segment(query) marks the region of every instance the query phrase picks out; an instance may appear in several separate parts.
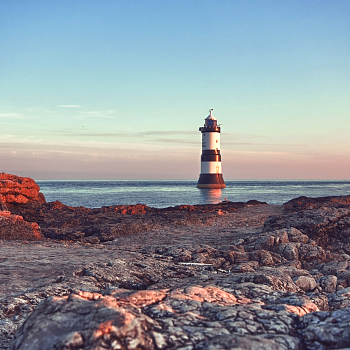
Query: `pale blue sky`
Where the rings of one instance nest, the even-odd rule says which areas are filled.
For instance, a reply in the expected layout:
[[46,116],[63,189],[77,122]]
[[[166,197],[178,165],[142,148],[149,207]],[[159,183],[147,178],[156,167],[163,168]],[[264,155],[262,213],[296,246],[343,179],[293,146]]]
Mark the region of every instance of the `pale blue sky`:
[[225,179],[350,179],[350,0],[259,1],[111,1],[38,1],[0,0],[0,171],[42,179],[197,179],[200,168],[201,141],[198,130],[211,107],[222,126],[222,166]]

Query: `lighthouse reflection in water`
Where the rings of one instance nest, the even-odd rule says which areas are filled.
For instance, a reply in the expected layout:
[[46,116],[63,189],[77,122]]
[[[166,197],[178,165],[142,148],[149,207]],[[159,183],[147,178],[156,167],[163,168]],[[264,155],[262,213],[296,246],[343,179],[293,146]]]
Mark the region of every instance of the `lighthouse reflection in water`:
[[203,202],[210,204],[216,204],[222,201],[222,190],[220,189],[200,189],[200,195],[202,198]]

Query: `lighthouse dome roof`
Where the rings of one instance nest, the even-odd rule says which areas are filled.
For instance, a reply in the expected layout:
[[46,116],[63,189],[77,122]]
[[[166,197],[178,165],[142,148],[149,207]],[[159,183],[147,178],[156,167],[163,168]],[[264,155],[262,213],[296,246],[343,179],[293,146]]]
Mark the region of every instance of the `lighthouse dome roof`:
[[212,109],[209,110],[210,113],[208,117],[207,116],[206,120],[217,120],[212,114]]

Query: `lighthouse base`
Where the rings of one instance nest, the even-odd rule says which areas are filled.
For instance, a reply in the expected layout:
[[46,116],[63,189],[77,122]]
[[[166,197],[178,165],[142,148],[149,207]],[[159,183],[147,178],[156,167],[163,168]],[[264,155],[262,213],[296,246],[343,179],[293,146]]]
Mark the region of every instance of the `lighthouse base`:
[[226,187],[222,174],[200,174],[200,176],[197,184],[197,188],[208,189],[219,189],[224,188]]

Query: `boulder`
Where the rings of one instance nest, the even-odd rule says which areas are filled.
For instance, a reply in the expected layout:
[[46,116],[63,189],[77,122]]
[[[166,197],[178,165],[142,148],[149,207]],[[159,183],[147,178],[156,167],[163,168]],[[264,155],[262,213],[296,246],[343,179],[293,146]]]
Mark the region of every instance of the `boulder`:
[[316,288],[317,284],[313,277],[311,276],[298,276],[293,278],[293,282],[301,289],[307,292],[310,291],[314,290]]
[[269,251],[263,250],[257,250],[259,251],[255,251],[250,254],[250,260],[259,262],[260,266],[271,266],[275,265],[274,259],[273,258]]
[[8,211],[0,211],[0,239],[11,240],[40,240],[43,238],[41,234],[40,228],[37,223],[30,223],[24,220],[21,216],[17,215],[13,215]]
[[299,260],[301,261],[303,268],[307,268],[305,269],[311,268],[316,265],[326,261],[327,256],[326,253],[322,247],[314,245],[308,244],[301,244],[301,245],[298,250],[299,256]]
[[311,239],[315,240],[316,244],[326,247],[330,244],[334,244],[342,241],[342,246],[350,237],[350,196],[341,196],[337,197],[332,197],[312,198],[302,197],[294,199],[284,204],[281,215],[273,216],[269,217],[264,224],[264,232],[285,228],[297,228],[301,234],[297,234],[289,235],[289,240],[294,241],[296,240],[302,243],[306,243],[306,239],[305,235]]
[[350,288],[348,287],[349,288],[344,288],[337,291],[333,293],[327,295],[328,299],[329,307],[332,310],[337,310],[350,307]]
[[348,262],[345,260],[341,261],[335,261],[329,262],[323,265],[321,271],[324,275],[333,275],[337,276],[347,270],[348,266]]
[[339,349],[348,349],[350,346],[350,308],[345,308],[345,309],[329,312],[321,311],[308,314],[302,317],[301,329],[301,334],[305,345],[305,349],[314,350]]
[[252,282],[256,284],[264,284],[270,286],[274,290],[279,290],[283,291],[296,292],[301,290],[296,286],[290,276],[281,271],[277,268],[269,267],[264,266],[257,270],[256,271],[240,275],[237,275],[236,279],[240,283],[248,282]]
[[286,259],[289,260],[298,260],[299,258],[298,249],[298,245],[295,243],[285,243],[278,245],[275,249],[275,251]]
[[337,277],[333,275],[327,275],[329,276],[324,276],[320,278],[319,283],[323,291],[327,293],[333,293],[336,291],[337,281]]
[[24,204],[35,201],[41,203],[46,203],[45,197],[40,191],[39,187],[34,180],[26,177],[21,177],[14,175],[4,173],[0,173],[0,204],[2,208],[5,205],[9,206],[13,205]]
[[[74,295],[62,297],[51,297],[39,304],[34,313],[18,331],[23,334],[12,343],[11,349],[25,349],[38,350],[83,348],[88,349],[94,344],[94,348],[121,349],[155,349],[155,342],[152,336],[153,331],[160,328],[152,319],[141,313],[139,309],[133,305],[123,305],[112,298],[103,298],[93,293],[81,293],[81,295]],[[156,339],[161,343],[160,336]],[[39,316],[45,314],[45,319]]]
[[350,271],[348,270],[345,271],[337,275],[337,280],[338,284],[344,287],[345,288],[350,287]]
[[290,242],[294,242],[307,243],[309,239],[307,235],[303,234],[302,232],[297,229],[293,227],[287,229],[288,237]]
[[278,245],[282,243],[287,243],[289,242],[287,230],[283,229],[281,230],[269,231],[261,234],[258,236],[254,236],[250,237],[247,241],[248,244],[245,247],[247,251],[260,250],[272,250],[274,246]]

